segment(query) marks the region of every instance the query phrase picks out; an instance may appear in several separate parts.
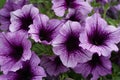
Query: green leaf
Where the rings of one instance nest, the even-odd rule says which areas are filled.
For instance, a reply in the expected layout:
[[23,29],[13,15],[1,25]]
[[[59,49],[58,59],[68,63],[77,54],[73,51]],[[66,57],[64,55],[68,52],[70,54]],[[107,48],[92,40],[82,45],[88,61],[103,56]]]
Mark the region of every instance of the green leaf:
[[120,25],[119,24],[119,20],[115,20],[110,18],[106,18],[106,20],[108,23],[108,24],[116,26]]
[[51,8],[52,8],[52,4],[51,0],[30,0],[30,3],[35,4],[38,8],[40,10],[40,14],[41,13],[45,14],[51,18],[60,18],[56,16],[54,12]]
[[32,50],[36,52],[39,56],[45,54],[49,55],[53,55],[52,46],[48,45],[44,45],[39,43],[35,43],[34,45],[33,43]]
[[75,80],[86,80],[79,74],[78,74],[71,70],[72,71],[68,72],[69,79],[70,78],[71,78]]
[[101,4],[97,2],[96,1],[97,0],[92,1],[94,2],[91,2],[91,6],[95,7],[99,7]]
[[0,0],[0,7],[1,9],[4,5],[6,1],[7,0]]
[[60,80],[66,80],[64,79],[69,78],[67,72],[65,73],[63,73],[59,75]]
[[119,66],[115,64],[113,64],[113,71],[112,76],[112,80],[120,80],[120,66]]
[[2,75],[4,73],[0,71],[0,75]]

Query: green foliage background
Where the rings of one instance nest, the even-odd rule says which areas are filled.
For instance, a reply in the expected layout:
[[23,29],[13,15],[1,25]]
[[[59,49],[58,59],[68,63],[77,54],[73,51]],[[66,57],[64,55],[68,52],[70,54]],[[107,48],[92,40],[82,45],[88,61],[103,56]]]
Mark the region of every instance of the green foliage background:
[[6,0],[0,0],[0,8],[2,8]]

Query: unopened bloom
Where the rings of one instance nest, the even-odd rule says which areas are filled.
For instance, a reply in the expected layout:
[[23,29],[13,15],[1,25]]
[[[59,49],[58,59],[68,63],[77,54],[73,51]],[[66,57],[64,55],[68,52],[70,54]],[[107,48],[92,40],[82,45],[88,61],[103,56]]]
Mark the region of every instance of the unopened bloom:
[[42,65],[44,69],[45,69],[48,74],[48,75],[53,76],[57,76],[62,73],[67,72],[69,69],[68,68],[64,66],[59,57],[60,56],[43,56],[41,59],[41,67]]
[[61,21],[60,21],[56,19],[51,19],[51,20],[45,15],[41,14],[34,20],[33,25],[30,26],[30,30],[27,32],[31,34],[32,39],[36,40],[35,41],[35,42],[39,42],[45,44],[51,44],[52,40],[56,37],[59,32],[60,24],[61,26]]
[[78,46],[82,46],[81,47],[90,51],[94,53],[97,52],[99,55],[108,56],[111,54],[111,51],[118,51],[118,49],[116,45],[116,42],[117,44],[120,40],[120,37],[118,35],[120,34],[120,30],[118,27],[118,29],[113,26],[111,26],[107,25],[106,21],[100,17],[101,16],[97,13],[96,13],[92,16],[87,18],[86,21],[85,26],[85,30],[81,35],[80,33],[80,38],[81,44]]
[[29,30],[29,26],[34,23],[33,22],[33,21],[36,17],[37,15],[38,17],[39,11],[39,10],[31,4],[27,5],[24,5],[22,8],[15,11],[11,13],[11,24],[9,28],[10,31],[13,32],[20,30],[28,31]]
[[31,49],[31,42],[26,38],[28,38],[27,33],[26,33],[22,31],[17,31],[19,32],[15,32],[11,33],[12,32],[5,33],[1,33],[0,36],[0,60],[1,70],[4,71],[2,72],[6,74],[8,71],[15,71],[22,67],[22,63],[20,62],[24,61],[29,60],[31,56],[31,52],[30,47]]
[[107,11],[106,16],[107,14],[107,17],[114,19],[118,19],[119,13],[117,9],[119,8],[116,8],[116,6],[112,7],[110,7]]
[[28,3],[28,0],[6,0],[6,2],[3,8],[1,9],[0,10],[0,22],[1,26],[0,24],[0,29],[4,31],[8,31],[9,27],[10,23],[11,25],[10,18],[11,18],[10,14],[11,12],[21,8],[26,4]]
[[85,0],[52,0],[53,5],[52,8],[57,16],[63,16],[66,10],[70,8],[74,9],[78,9],[82,12],[80,13],[87,14],[92,10],[92,8],[89,3],[84,1]]
[[80,64],[77,65],[74,69],[75,72],[78,73],[82,74],[85,78],[90,77],[91,79],[89,80],[99,80],[97,79],[101,76],[104,76],[108,74],[111,74],[112,72],[112,65],[110,59],[109,61],[109,57],[99,56],[98,55],[96,52],[94,55],[93,53],[92,59],[87,62]]
[[79,61],[80,62],[82,63],[85,62],[90,59],[92,58],[90,56],[93,54],[88,51],[83,49],[84,48],[79,47],[80,42],[79,40],[79,36],[82,31],[83,31],[80,24],[77,22],[73,22],[69,21],[67,22],[66,22],[60,30],[60,32],[55,39],[54,39],[52,44],[54,53],[59,56],[60,56],[60,58],[63,64],[68,67],[75,67]]
[[41,78],[46,76],[44,69],[40,66],[37,65],[40,63],[40,60],[38,56],[34,53],[32,53],[32,55],[30,59],[31,60],[28,60],[24,62],[22,62],[22,66],[24,66],[15,72],[11,71],[8,72],[8,74],[2,75],[0,76],[0,80],[41,80],[43,79]]

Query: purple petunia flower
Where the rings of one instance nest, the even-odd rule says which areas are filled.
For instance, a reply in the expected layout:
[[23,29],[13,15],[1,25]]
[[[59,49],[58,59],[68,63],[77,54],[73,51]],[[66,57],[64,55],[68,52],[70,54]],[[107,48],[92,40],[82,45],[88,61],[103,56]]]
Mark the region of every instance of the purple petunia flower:
[[[114,6],[119,12],[120,10],[120,4],[117,4],[119,5]],[[120,3],[120,1],[118,2]]]
[[33,22],[33,21],[36,17],[37,15],[38,17],[39,11],[39,10],[31,4],[27,5],[25,5],[21,8],[23,9],[19,9],[11,13],[11,24],[9,28],[10,31],[13,32],[20,30],[28,31],[29,30],[29,26],[34,23]]
[[91,54],[89,51],[85,50],[80,47],[79,46],[80,42],[79,39],[79,35],[82,31],[81,25],[77,22],[75,22],[67,21],[60,30],[60,32],[54,40],[52,44],[53,46],[53,50],[56,55],[59,55],[62,62],[65,66],[70,67],[75,67],[79,61],[80,63],[85,62],[90,59],[91,59],[92,52]]
[[113,26],[111,26],[107,25],[106,21],[100,17],[101,16],[97,13],[96,13],[92,16],[87,18],[86,20],[85,31],[81,34],[80,35],[80,39],[81,43],[80,46],[84,49],[86,49],[94,53],[96,52],[100,55],[106,56],[110,55],[111,51],[118,51],[118,49],[115,43],[118,43],[120,41],[120,37],[118,36],[120,33],[120,29],[118,29]]
[[[68,70],[68,68],[63,65],[59,57],[60,56],[50,56],[52,57],[48,56],[43,56],[41,59],[41,66],[43,66],[43,67],[46,71],[48,74],[48,75],[53,76],[57,76],[61,73],[67,72]],[[50,68],[50,66],[51,66],[51,67]]]
[[78,73],[82,74],[86,79],[87,77],[92,78],[89,80],[98,80],[99,76],[104,76],[108,74],[111,74],[112,70],[110,69],[112,69],[112,65],[111,62],[108,57],[100,56],[99,57],[97,53],[95,53],[94,55],[93,53],[92,59],[89,61],[85,63],[79,64],[74,68],[74,70],[77,74]]
[[77,9],[79,9],[80,10],[82,14],[86,14],[87,13],[88,14],[92,9],[92,7],[88,4],[90,3],[83,1],[85,0],[52,0],[53,5],[52,8],[57,16],[63,16],[66,10],[70,8]]
[[26,38],[28,38],[27,33],[26,33],[22,31],[20,31],[11,33],[10,32],[6,33],[1,33],[0,36],[0,60],[1,70],[4,71],[2,72],[6,74],[8,71],[15,71],[22,67],[22,66],[21,62],[24,61],[29,60],[31,56],[31,52],[30,47],[31,49],[31,42]]
[[30,58],[31,59],[24,62],[22,62],[22,66],[24,66],[15,72],[11,71],[7,72],[9,73],[5,75],[1,75],[0,77],[0,80],[41,80],[43,79],[41,78],[46,76],[45,72],[43,68],[37,65],[40,63],[40,59],[39,58],[36,54],[32,53],[32,57]]
[[88,16],[88,14],[82,14],[79,10],[73,9],[69,9],[69,11],[67,15],[66,14],[65,22],[69,20],[71,21],[75,21],[80,23],[82,27],[84,27],[85,21],[85,20]]
[[7,31],[11,22],[10,21],[10,14],[11,12],[21,8],[23,6],[28,3],[28,0],[6,0],[6,2],[4,6],[0,11],[0,22],[1,26],[0,24],[0,29],[4,31]]
[[52,40],[55,38],[59,31],[58,31],[60,27],[61,23],[62,22],[56,19],[49,20],[49,19],[46,15],[40,14],[39,17],[38,17],[34,20],[33,25],[30,26],[30,30],[27,32],[31,34],[32,39],[33,39],[37,42],[39,42],[45,44],[51,44]]

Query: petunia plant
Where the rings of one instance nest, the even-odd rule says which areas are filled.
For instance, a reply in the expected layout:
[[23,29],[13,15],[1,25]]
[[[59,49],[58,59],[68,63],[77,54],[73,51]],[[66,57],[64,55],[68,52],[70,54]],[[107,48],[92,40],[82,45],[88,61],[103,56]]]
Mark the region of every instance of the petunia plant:
[[0,80],[120,80],[120,0],[1,0],[0,3]]

